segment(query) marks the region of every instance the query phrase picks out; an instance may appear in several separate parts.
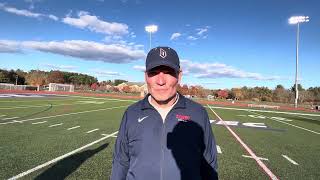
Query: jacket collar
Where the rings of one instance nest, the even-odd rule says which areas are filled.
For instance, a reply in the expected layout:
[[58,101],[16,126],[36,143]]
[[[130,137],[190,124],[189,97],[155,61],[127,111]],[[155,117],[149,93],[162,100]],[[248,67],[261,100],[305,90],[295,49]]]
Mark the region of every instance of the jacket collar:
[[[177,103],[174,105],[173,109],[176,108],[185,108],[186,106],[186,100],[184,96],[179,93],[178,94],[179,98]],[[141,108],[142,110],[149,109],[154,109],[154,107],[149,103],[148,98],[150,95],[151,94],[147,94],[144,98],[143,100],[142,98]]]

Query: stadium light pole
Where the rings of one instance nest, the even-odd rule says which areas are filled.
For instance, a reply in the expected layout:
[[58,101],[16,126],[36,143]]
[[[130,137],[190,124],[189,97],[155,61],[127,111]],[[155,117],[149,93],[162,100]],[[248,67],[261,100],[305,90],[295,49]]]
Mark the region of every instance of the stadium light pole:
[[15,83],[17,86],[18,79],[18,75],[16,75],[16,83]]
[[145,26],[145,31],[149,33],[149,49],[151,49],[151,39],[152,33],[154,33],[158,30],[158,26],[154,25],[147,25],[149,26]]
[[307,16],[293,16],[289,18],[289,24],[296,24],[297,26],[296,43],[296,66],[295,83],[295,108],[297,108],[298,100],[298,62],[299,56],[298,58],[299,52],[299,39],[300,23],[308,22],[309,21],[309,17]]

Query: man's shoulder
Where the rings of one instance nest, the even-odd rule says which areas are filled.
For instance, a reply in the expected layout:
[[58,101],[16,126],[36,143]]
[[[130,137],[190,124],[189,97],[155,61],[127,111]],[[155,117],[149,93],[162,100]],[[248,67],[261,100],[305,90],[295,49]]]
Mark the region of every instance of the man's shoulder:
[[129,112],[137,112],[139,109],[140,111],[142,106],[143,100],[144,99],[140,100],[129,106],[126,111]]

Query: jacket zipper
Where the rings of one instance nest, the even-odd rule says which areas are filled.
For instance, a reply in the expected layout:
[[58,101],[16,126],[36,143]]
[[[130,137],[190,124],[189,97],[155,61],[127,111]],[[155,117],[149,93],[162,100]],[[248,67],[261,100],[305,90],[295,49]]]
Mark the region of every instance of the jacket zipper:
[[164,121],[162,127],[162,131],[161,146],[161,151],[162,155],[161,156],[160,171],[160,180],[163,180],[163,171],[164,155],[164,140],[165,136],[164,138],[165,134],[165,123]]

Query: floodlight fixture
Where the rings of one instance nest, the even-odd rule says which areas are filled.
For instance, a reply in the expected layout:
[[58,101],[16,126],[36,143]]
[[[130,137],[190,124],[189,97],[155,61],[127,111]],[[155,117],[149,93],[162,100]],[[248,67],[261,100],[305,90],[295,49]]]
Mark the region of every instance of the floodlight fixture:
[[305,22],[309,22],[309,16],[293,16],[291,17],[290,17],[288,21],[289,21],[289,24],[297,24]]
[[151,49],[151,39],[152,33],[153,33],[157,32],[158,28],[158,26],[156,25],[147,25],[149,26],[145,26],[146,33],[147,31],[149,34],[149,49]]

